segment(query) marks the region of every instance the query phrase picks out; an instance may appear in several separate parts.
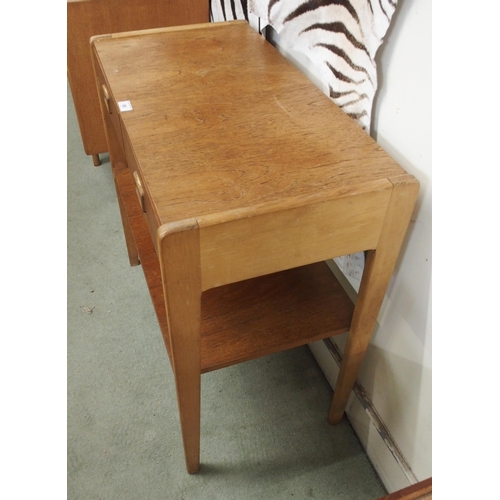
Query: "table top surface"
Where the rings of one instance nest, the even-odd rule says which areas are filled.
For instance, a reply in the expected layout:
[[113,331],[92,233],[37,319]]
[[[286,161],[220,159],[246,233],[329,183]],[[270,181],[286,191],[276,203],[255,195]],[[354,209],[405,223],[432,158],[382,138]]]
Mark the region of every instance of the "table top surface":
[[231,22],[146,33],[101,37],[92,41],[109,84],[109,91],[117,102],[130,100],[133,110],[120,112],[124,127],[130,139],[145,186],[162,223],[237,210],[270,210],[285,201],[297,205],[369,190],[388,189],[388,179],[407,174],[382,148],[299,71],[245,22]]

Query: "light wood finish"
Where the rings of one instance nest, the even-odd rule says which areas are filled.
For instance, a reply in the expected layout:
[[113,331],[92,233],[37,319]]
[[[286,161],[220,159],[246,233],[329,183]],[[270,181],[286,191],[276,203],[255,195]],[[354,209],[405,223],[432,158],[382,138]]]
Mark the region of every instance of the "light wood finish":
[[[258,215],[254,206],[244,217],[232,218],[225,212],[218,217],[200,217],[201,236],[203,241],[202,258],[203,267],[206,271],[203,276],[203,288],[205,289],[306,264],[328,259],[333,255],[343,255],[376,246],[391,191],[387,182],[376,190],[310,204],[295,206],[301,202],[296,200],[288,207]],[[364,222],[360,224],[353,224],[351,208],[354,204],[357,208],[357,216]],[[294,252],[284,254],[282,250],[284,246],[296,247]],[[274,234],[273,239],[268,239],[264,247],[262,242],[268,234]],[[246,266],[241,266],[242,258],[246,260]]]
[[208,21],[209,11],[209,0],[173,0],[169,1],[155,0],[67,0],[67,71],[85,152],[92,157],[94,165],[100,165],[99,153],[108,152],[98,99],[94,83],[90,53],[89,41],[92,36],[110,33],[204,22]]
[[[348,331],[353,313],[354,305],[336,279],[332,279],[332,275],[327,265],[322,262],[207,290],[202,293],[201,316],[201,374],[265,355],[300,346],[310,342]],[[160,264],[151,238],[147,220],[143,215],[135,193],[135,188],[132,178],[125,168],[115,171],[115,179],[126,210],[126,215],[132,227],[133,239],[140,251],[140,259],[167,350],[171,359],[171,351]]]
[[201,315],[201,277],[199,232],[196,220],[163,225],[159,234],[160,262],[164,294],[167,313],[167,320],[178,403],[187,470],[190,474],[198,472],[200,460],[200,409],[201,387],[201,339],[200,335]]
[[376,249],[369,249],[355,308],[352,322],[343,356],[344,360],[341,366],[329,415],[329,422],[333,424],[339,423],[342,418],[347,401],[353,386],[377,319],[378,314],[406,232],[417,196],[419,187],[412,176],[405,175],[392,179],[393,185],[392,193],[383,226]]
[[[416,200],[419,185],[364,132],[245,22],[231,22],[115,34],[93,38],[95,72],[118,194],[130,230],[126,235],[128,247],[137,249],[175,375],[187,469],[191,474],[199,470],[200,378],[202,373],[351,330],[329,419],[339,421],[368,342]],[[355,308],[323,260],[348,253],[365,250],[370,252],[359,296]],[[119,101],[131,101],[133,111],[118,112]]]

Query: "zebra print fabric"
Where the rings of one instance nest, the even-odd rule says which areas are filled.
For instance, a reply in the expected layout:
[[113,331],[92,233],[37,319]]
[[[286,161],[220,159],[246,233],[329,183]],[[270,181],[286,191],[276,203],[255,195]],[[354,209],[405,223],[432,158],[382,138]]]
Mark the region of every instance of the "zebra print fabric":
[[398,0],[247,0],[211,0],[211,18],[212,22],[240,19],[248,19],[249,12],[259,17],[264,25],[270,24],[290,48],[306,55],[317,69],[330,97],[340,108],[357,122],[369,134],[373,101],[377,86],[377,70],[375,60],[375,55],[387,31]]
[[210,22],[218,22],[234,20],[248,20],[248,2],[245,0],[210,0]]

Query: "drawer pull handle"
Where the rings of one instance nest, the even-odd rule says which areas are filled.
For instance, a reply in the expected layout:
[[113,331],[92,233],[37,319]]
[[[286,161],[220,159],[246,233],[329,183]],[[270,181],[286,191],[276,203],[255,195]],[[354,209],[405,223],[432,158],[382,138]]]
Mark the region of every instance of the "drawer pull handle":
[[145,205],[145,201],[144,192],[141,181],[137,172],[135,171],[133,174],[134,181],[135,183],[136,193],[138,197],[141,207],[141,208],[144,213],[146,212]]
[[104,100],[104,102],[109,114],[111,114],[111,110],[109,104],[109,93],[105,85],[102,85],[102,89]]

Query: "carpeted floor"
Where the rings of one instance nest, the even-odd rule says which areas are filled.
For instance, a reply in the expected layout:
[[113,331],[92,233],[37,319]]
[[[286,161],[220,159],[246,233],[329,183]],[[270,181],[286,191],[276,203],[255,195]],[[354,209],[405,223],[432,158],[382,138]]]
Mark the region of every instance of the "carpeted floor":
[[336,426],[329,426],[326,419],[332,391],[308,348],[301,348],[202,375],[201,473],[190,477],[185,470],[173,376],[141,269],[129,266],[108,157],[102,155],[103,165],[96,168],[83,149],[70,93],[68,89],[68,404],[68,468],[67,487],[69,500],[236,499],[286,499],[373,500],[383,495],[385,491],[347,420]]

